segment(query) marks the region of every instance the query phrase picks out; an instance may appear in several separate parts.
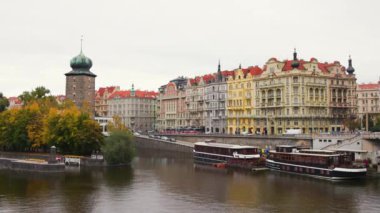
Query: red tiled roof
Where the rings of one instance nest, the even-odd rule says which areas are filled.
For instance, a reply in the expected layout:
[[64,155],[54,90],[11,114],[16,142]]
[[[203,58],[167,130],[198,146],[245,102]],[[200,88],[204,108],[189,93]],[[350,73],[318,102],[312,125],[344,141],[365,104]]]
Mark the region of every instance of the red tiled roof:
[[246,69],[252,76],[260,75],[264,72],[263,71],[259,66],[253,66],[249,67]]
[[[157,98],[155,97],[159,94],[157,92],[151,91],[145,91],[137,90],[135,91],[135,95],[134,97],[142,98],[146,98],[150,99]],[[125,91],[116,91],[107,99],[112,99],[117,97],[122,98],[127,98],[131,97],[131,91],[129,90]]]
[[[293,67],[291,65],[293,61],[294,60],[285,60],[284,62],[285,64],[282,70],[284,71],[288,71],[293,70]],[[303,66],[305,62],[304,60],[298,60],[299,64],[298,69],[301,70],[305,70],[305,67]]]
[[365,83],[357,85],[359,86],[359,89],[367,90],[376,89],[380,89],[380,83],[368,83],[366,84]]
[[17,97],[9,97],[8,100],[9,102],[13,102],[15,104],[22,104],[22,101]]
[[230,71],[226,70],[224,71],[222,71],[222,75],[226,77],[226,76],[230,76],[234,75],[234,71]]
[[215,80],[215,76],[212,74],[207,74],[202,77],[205,83],[206,82],[207,83],[211,81]]
[[99,96],[103,96],[106,90],[107,90],[108,93],[112,93],[116,88],[116,86],[112,86],[108,87],[103,87],[99,88],[99,91],[98,89],[97,93]]

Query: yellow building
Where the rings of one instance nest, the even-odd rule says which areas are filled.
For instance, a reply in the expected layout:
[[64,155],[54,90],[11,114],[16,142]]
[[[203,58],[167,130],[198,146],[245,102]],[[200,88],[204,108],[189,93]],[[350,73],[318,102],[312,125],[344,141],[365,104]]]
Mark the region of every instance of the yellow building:
[[228,134],[235,134],[256,133],[265,134],[283,134],[290,129],[299,129],[303,133],[308,134],[316,132],[339,132],[348,130],[344,127],[344,122],[355,114],[357,109],[356,104],[356,79],[352,65],[352,61],[350,58],[347,69],[337,61],[330,63],[322,63],[313,57],[308,61],[298,59],[295,51],[292,60],[286,60],[280,61],[275,58],[269,59],[262,69],[258,67],[250,67],[246,69],[238,69],[234,70],[234,75],[228,78],[227,124]]
[[228,114],[227,126],[228,134],[238,134],[253,133],[254,127],[254,121],[253,112],[254,108],[253,101],[253,79],[256,75],[260,75],[262,73],[262,69],[257,66],[253,67],[250,67],[246,69],[241,68],[234,70],[234,75],[229,76],[227,83],[227,95],[228,99],[227,106],[227,116]]
[[299,129],[308,134],[316,132],[336,132],[345,131],[344,121],[356,112],[356,80],[350,58],[348,70],[337,61],[330,63],[320,63],[314,57],[307,61],[297,59],[297,54],[295,51],[293,60],[289,60],[279,61],[274,58],[269,59],[265,66],[262,74],[252,80],[255,86],[254,97],[255,110],[253,114],[255,121],[255,131],[265,134],[283,134],[289,129]]

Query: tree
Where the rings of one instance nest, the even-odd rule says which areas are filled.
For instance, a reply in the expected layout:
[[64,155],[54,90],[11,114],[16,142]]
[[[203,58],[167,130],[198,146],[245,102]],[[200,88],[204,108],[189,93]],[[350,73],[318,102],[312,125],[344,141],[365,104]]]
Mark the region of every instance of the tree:
[[374,118],[374,122],[372,122],[372,125],[371,125],[369,130],[373,132],[380,132],[380,116],[378,116]]
[[89,113],[81,111],[73,104],[69,103],[58,106],[55,100],[49,97],[43,97],[37,93],[36,98],[31,99],[20,109],[11,109],[0,113],[0,146],[3,150],[16,151],[46,150],[49,147],[55,145],[63,154],[70,154],[89,155],[94,151],[99,151],[103,143],[104,137],[101,132],[101,128],[97,122],[93,120]]
[[118,115],[114,115],[113,117],[113,121],[108,123],[108,126],[109,132],[116,131],[129,131],[127,127],[123,124],[121,119]]
[[24,106],[33,101],[43,100],[46,99],[50,99],[51,101],[55,100],[53,96],[49,95],[50,94],[50,90],[42,86],[38,86],[40,87],[37,87],[33,90],[31,92],[25,91],[19,96],[19,99],[23,102]]
[[60,110],[53,108],[50,110],[45,121],[46,128],[44,133],[47,143],[50,146],[55,145],[63,154],[69,154],[90,155],[94,151],[98,151],[103,143],[104,138],[101,132],[101,128],[98,123],[91,118],[88,113],[82,112],[74,105],[70,107]]
[[124,164],[129,164],[132,160],[135,155],[135,148],[132,142],[133,138],[131,132],[127,131],[122,131],[119,130],[112,132],[110,136],[105,139],[105,142],[101,149],[107,163],[111,165]]
[[0,113],[4,111],[9,105],[9,102],[7,98],[2,95],[4,94],[0,93]]
[[350,131],[354,131],[355,129],[359,129],[360,127],[360,122],[356,117],[355,115],[351,115],[343,121],[344,126],[348,128]]
[[40,86],[38,87],[36,87],[33,91],[32,89],[31,96],[36,99],[41,99],[47,97],[48,94],[50,94],[50,90],[45,88],[46,87]]

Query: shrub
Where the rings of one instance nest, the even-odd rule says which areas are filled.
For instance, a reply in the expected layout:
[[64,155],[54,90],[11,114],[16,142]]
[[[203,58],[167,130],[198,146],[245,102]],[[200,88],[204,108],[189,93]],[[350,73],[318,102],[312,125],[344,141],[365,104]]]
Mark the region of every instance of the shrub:
[[135,155],[135,148],[132,142],[133,138],[132,134],[128,131],[113,131],[110,136],[105,139],[105,143],[102,147],[102,151],[105,159],[108,164],[112,165],[125,164],[129,164],[133,159]]

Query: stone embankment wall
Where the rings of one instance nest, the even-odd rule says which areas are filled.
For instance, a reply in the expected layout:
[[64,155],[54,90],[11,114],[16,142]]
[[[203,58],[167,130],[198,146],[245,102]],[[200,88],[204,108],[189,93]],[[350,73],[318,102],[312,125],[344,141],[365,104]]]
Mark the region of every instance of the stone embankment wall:
[[46,160],[46,162],[49,158],[49,154],[39,153],[34,153],[16,152],[1,152],[0,150],[0,158],[5,158],[22,159],[32,159],[30,158],[37,159]]
[[249,136],[227,135],[221,135],[223,136],[215,135],[166,135],[164,136],[175,138],[176,140],[192,142],[193,143],[201,141],[210,140],[214,140],[219,143],[235,144],[246,145],[257,146],[261,148],[265,148],[269,145],[272,149],[277,145],[296,145],[306,147],[312,147],[312,141],[311,137],[307,136]]
[[193,147],[182,144],[175,142],[171,142],[165,141],[158,139],[149,138],[141,137],[135,137],[135,142],[134,142],[137,148],[146,148],[162,150],[179,152],[186,153],[192,153],[193,151]]
[[45,164],[29,162],[26,162],[22,160],[4,158],[0,158],[0,169],[7,169],[25,171],[30,171],[49,172],[59,172],[64,171],[65,167],[64,164]]

